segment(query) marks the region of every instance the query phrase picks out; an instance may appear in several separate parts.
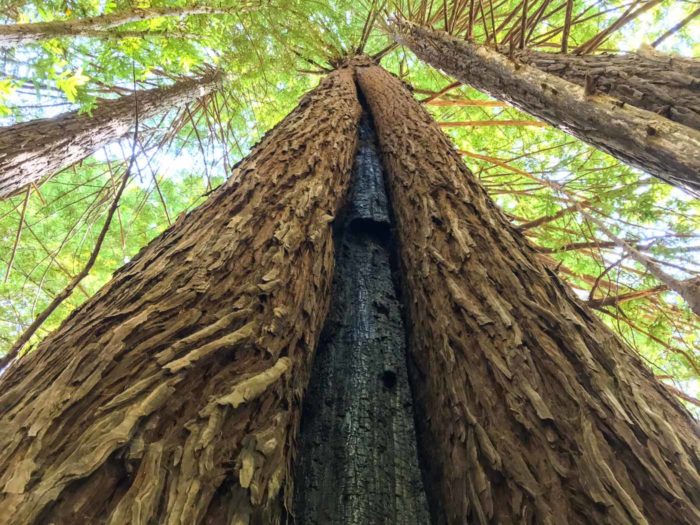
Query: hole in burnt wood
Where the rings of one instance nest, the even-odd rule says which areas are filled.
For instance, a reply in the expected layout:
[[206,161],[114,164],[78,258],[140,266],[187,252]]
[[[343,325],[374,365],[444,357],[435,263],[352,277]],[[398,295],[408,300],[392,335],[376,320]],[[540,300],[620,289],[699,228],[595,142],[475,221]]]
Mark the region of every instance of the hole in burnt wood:
[[391,370],[384,370],[381,375],[381,380],[385,388],[392,390],[396,386],[397,380],[397,376],[395,372]]

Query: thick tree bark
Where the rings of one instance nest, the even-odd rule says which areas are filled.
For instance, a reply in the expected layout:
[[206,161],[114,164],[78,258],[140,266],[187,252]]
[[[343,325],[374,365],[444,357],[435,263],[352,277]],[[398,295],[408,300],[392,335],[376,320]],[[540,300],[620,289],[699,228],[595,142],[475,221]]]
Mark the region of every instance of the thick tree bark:
[[39,183],[45,178],[83,159],[102,147],[126,135],[135,124],[137,118],[142,121],[211,93],[222,79],[219,73],[213,73],[201,78],[184,80],[167,87],[156,88],[113,99],[101,101],[91,115],[76,111],[62,114],[55,117],[30,121],[0,128],[0,199],[19,193],[30,185]]
[[33,43],[48,39],[67,36],[99,36],[100,32],[106,32],[120,25],[163,17],[187,16],[202,14],[222,14],[242,11],[246,6],[244,5],[237,9],[200,6],[201,7],[182,7],[135,9],[80,19],[18,24],[0,25],[0,47],[12,47],[24,44]]
[[126,266],[98,294],[73,313],[37,350],[12,365],[0,380],[0,523],[159,523],[166,524],[231,523],[278,524],[282,506],[281,489],[290,497],[291,439],[298,425],[301,394],[306,384],[310,363],[329,300],[333,259],[331,223],[346,194],[361,110],[350,69],[340,69],[328,77],[237,166],[229,181],[205,203],[156,239]]
[[383,175],[371,121],[363,116],[349,200],[342,218],[335,227],[336,263],[331,306],[316,356],[303,408],[295,483],[294,518],[299,525],[362,524],[424,525],[430,522],[418,461],[413,407],[406,365],[406,334],[399,300],[392,277],[393,242],[388,200],[385,192]]
[[622,524],[700,523],[700,429],[685,410],[629,349],[537,259],[537,254],[499,212],[435,122],[398,81],[377,66],[357,69],[358,83],[373,116],[384,161],[396,224],[411,331],[412,385],[420,423],[420,442],[433,481],[427,487],[437,522],[463,523]]
[[607,95],[591,94],[585,88],[552,74],[512,59],[492,49],[461,40],[442,32],[433,31],[399,19],[394,22],[395,39],[408,47],[420,58],[460,80],[511,104],[614,156],[700,198],[700,132],[646,110],[635,107]]
[[606,94],[633,106],[653,112],[696,130],[700,130],[700,60],[678,57],[645,51],[641,53],[585,55],[547,53],[529,50],[516,50],[514,55],[519,61],[536,67],[542,71],[556,75],[564,79],[586,88],[589,92]]

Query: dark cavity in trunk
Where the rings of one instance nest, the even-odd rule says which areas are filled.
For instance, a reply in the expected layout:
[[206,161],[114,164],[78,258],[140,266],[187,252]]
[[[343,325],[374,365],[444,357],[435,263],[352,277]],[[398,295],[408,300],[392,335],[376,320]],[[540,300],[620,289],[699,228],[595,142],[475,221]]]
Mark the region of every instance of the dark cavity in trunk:
[[361,120],[358,150],[353,171],[353,179],[345,212],[337,223],[334,235],[336,249],[332,304],[321,337],[303,407],[295,481],[295,518],[297,524],[428,524],[430,519],[418,460],[413,406],[406,365],[406,333],[396,286],[392,276],[393,243],[389,205],[385,189],[381,163],[376,148],[376,138],[370,118],[365,113]]

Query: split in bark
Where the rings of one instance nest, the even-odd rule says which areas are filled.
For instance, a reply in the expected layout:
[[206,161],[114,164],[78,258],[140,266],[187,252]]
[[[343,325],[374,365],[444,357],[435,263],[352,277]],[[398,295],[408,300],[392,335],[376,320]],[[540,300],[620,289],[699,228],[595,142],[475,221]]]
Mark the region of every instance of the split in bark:
[[600,94],[590,94],[586,88],[563,79],[558,76],[509,58],[488,47],[477,45],[440,32],[421,27],[401,19],[395,19],[393,25],[396,40],[410,48],[418,57],[458,79],[497,98],[507,101],[522,110],[541,119],[614,156],[700,198],[700,132],[646,110],[629,105],[618,99]]
[[0,199],[12,196],[83,159],[102,147],[125,136],[135,124],[137,112],[142,121],[207,95],[216,89],[221,80],[221,74],[214,72],[200,78],[182,80],[170,86],[156,88],[113,99],[101,101],[91,115],[76,111],[62,114],[55,117],[35,120],[0,128]]
[[136,9],[74,20],[61,20],[46,22],[0,25],[0,47],[12,47],[58,37],[93,36],[113,36],[119,34],[109,32],[114,28],[129,23],[138,22],[163,17],[169,17],[188,16],[204,14],[219,14],[236,13],[244,10],[249,7],[246,3],[236,8],[222,8],[201,6],[197,7],[175,7]]
[[537,259],[537,254],[509,224],[461,160],[458,152],[423,108],[397,80],[378,67],[358,68],[358,84],[368,103],[376,127],[395,217],[403,282],[411,328],[411,378],[418,416],[420,446],[432,481],[426,484],[436,523],[522,523],[692,524],[700,522],[700,429],[688,413],[632,352]]
[[375,146],[375,137],[370,120],[365,116],[362,120],[349,203],[335,233],[336,261],[331,307],[316,356],[303,408],[295,483],[295,521],[304,525],[344,524],[349,525],[382,524],[422,525],[429,523],[429,514],[418,463],[413,408],[406,365],[406,335],[399,302],[392,278],[392,235],[388,202],[385,191],[381,164]]
[[291,440],[298,425],[301,395],[307,381],[311,359],[328,305],[333,263],[332,221],[344,200],[355,148],[360,109],[351,70],[342,69],[330,75],[239,164],[228,181],[202,205],[149,244],[98,293],[75,312],[33,352],[9,366],[0,380],[0,523],[24,524],[35,523],[252,523],[278,524],[282,509],[282,487],[290,499]]

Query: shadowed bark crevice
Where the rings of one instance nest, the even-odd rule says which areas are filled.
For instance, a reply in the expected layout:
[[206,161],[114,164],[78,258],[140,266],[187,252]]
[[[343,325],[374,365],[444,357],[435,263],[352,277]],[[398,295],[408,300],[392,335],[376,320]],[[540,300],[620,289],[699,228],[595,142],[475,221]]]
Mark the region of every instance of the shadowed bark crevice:
[[361,524],[374,523],[397,524],[426,524],[429,519],[417,455],[412,403],[406,366],[406,338],[400,303],[392,278],[393,245],[389,207],[371,121],[365,115],[360,126],[360,146],[356,157],[352,186],[345,214],[336,226],[336,269],[331,307],[316,356],[303,410],[296,483],[295,518],[299,524]]

